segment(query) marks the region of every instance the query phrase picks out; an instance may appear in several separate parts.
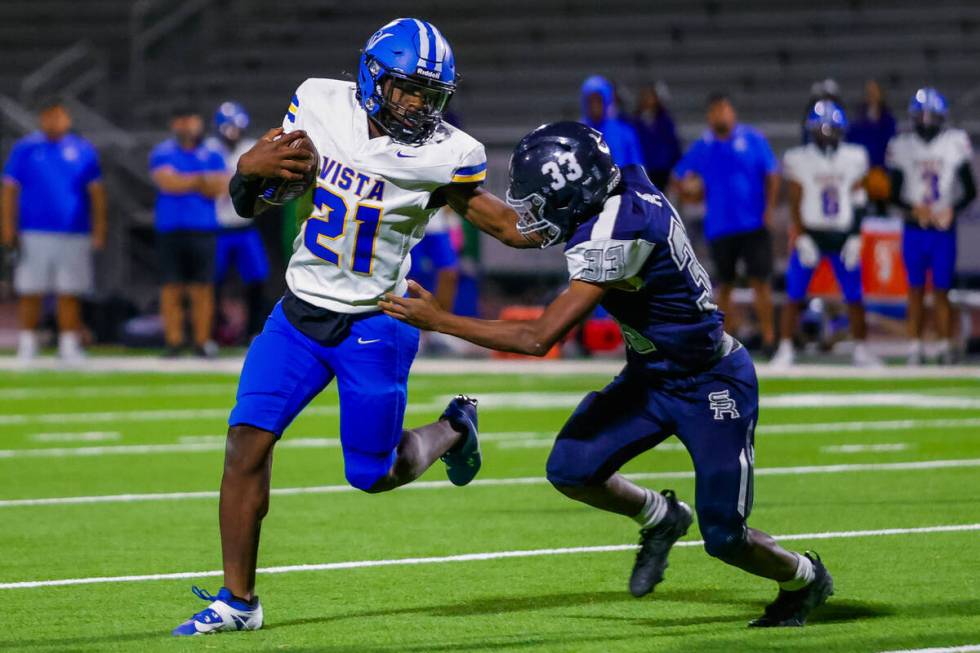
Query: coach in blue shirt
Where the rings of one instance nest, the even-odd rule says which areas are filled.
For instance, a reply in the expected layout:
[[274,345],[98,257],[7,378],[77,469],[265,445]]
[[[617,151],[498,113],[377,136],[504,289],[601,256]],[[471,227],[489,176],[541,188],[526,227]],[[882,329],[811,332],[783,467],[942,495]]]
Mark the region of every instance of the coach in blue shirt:
[[58,350],[62,359],[75,363],[83,357],[80,334],[82,329],[80,297],[92,291],[93,282],[92,249],[101,250],[105,246],[107,225],[106,198],[96,151],[87,140],[71,132],[72,121],[67,107],[59,101],[51,100],[42,105],[39,115],[40,130],[25,137],[15,144],[3,171],[2,194],[2,244],[18,253],[13,285],[20,296],[18,357],[26,361],[37,355],[38,345],[35,331],[41,319],[43,296],[51,292],[57,295]]
[[756,129],[739,123],[730,98],[723,94],[713,94],[709,99],[707,109],[708,129],[701,138],[694,142],[674,169],[675,181],[684,201],[700,201],[703,197],[706,203],[705,234],[710,246],[719,288],[719,304],[726,316],[727,329],[732,332],[737,330],[731,299],[738,261],[744,260],[747,275],[755,296],[755,306],[765,349],[772,349],[775,343],[771,293],[769,281],[772,271],[772,245],[769,230],[772,212],[778,198],[779,180],[777,160],[764,136]]
[[162,284],[160,301],[167,357],[179,356],[184,340],[184,324],[183,299],[186,292],[190,299],[193,337],[196,356],[211,357],[217,352],[211,337],[214,315],[213,286],[217,223],[215,199],[226,192],[228,177],[222,152],[204,145],[204,123],[200,114],[190,109],[180,109],[174,112],[170,125],[173,136],[155,147],[151,153],[149,164],[152,177],[158,189],[155,220]]

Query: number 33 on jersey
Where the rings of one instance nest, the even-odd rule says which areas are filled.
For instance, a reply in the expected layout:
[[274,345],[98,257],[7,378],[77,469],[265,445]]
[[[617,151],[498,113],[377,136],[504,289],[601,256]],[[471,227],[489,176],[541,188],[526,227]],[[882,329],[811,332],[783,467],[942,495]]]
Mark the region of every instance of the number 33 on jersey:
[[309,79],[301,85],[294,96],[282,126],[288,131],[304,129],[313,141],[321,157],[313,198],[313,209],[296,240],[286,275],[287,285],[296,296],[316,306],[343,313],[377,311],[376,302],[388,292],[405,293],[405,276],[410,266],[409,252],[422,237],[428,220],[438,207],[429,205],[433,192],[451,183],[481,183],[487,174],[484,147],[465,133],[443,122],[431,140],[420,146],[399,145],[386,136],[369,138],[367,117],[357,102],[353,83],[324,79]]

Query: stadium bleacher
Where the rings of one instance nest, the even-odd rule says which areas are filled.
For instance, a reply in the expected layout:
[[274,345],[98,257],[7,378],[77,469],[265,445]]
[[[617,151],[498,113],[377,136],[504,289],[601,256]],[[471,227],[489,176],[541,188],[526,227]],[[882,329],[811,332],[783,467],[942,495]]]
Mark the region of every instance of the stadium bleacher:
[[[926,82],[941,87],[953,103],[954,121],[971,118],[960,98],[978,98],[974,63],[979,53],[980,4],[962,0],[892,1],[830,0],[818,4],[772,0],[621,0],[613,3],[594,0],[500,0],[488,11],[486,3],[469,0],[448,3],[377,0],[370,3],[342,3],[335,0],[297,0],[274,7],[261,0],[89,0],[36,0],[0,4],[0,55],[7,64],[0,73],[0,112],[4,115],[0,155],[25,128],[5,108],[10,98],[24,103],[45,93],[44,78],[32,93],[25,93],[24,80],[79,44],[82,33],[88,58],[75,62],[76,70],[49,70],[52,88],[61,89],[57,74],[85,77],[84,65],[103,65],[106,72],[78,96],[88,109],[75,116],[80,129],[99,143],[108,141],[108,167],[120,169],[113,208],[125,224],[149,224],[149,212],[140,209],[151,192],[143,165],[147,149],[162,136],[171,106],[191,101],[205,110],[230,97],[246,103],[256,125],[276,125],[295,86],[309,76],[341,76],[355,70],[357,52],[381,18],[413,13],[434,21],[454,44],[462,83],[454,105],[468,130],[487,144],[491,160],[491,188],[498,191],[510,146],[529,128],[545,121],[579,116],[578,86],[585,76],[598,71],[616,80],[628,100],[636,87],[660,79],[670,88],[670,105],[683,134],[689,140],[702,130],[704,96],[713,89],[729,90],[744,120],[761,125],[778,151],[798,141],[800,116],[811,82],[830,76],[839,80],[846,101],[855,102],[865,78],[878,78],[900,116],[910,90]],[[103,132],[120,127],[106,140]]]

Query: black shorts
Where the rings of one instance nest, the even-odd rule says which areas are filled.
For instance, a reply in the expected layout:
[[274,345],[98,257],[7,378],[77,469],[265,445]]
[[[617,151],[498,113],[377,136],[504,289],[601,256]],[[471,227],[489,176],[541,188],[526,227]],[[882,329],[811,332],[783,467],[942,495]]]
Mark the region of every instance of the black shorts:
[[766,228],[722,237],[709,242],[712,257],[714,264],[716,281],[723,284],[735,283],[738,260],[744,260],[747,276],[751,279],[769,280],[773,269],[773,259],[771,235]]
[[162,284],[212,284],[215,273],[216,236],[213,231],[177,231],[157,233],[158,258],[160,269],[160,279]]

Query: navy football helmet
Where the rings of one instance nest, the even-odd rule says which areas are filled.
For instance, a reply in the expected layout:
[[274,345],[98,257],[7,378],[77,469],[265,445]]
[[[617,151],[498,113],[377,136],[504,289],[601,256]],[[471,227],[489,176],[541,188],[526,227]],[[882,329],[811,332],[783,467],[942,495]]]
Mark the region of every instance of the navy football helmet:
[[613,162],[609,147],[598,131],[578,122],[564,121],[544,125],[527,134],[516,146],[510,161],[510,181],[506,201],[518,214],[517,228],[522,235],[544,248],[567,240],[577,226],[600,211],[604,202],[620,182],[621,172]]
[[925,87],[917,90],[910,101],[909,110],[916,132],[924,139],[928,141],[935,137],[942,128],[948,114],[948,103],[942,93],[931,87]]
[[399,18],[380,28],[368,41],[360,58],[357,83],[357,99],[372,121],[396,142],[412,145],[418,145],[428,140],[441,122],[443,112],[456,88],[456,77],[454,55],[449,44],[436,27],[426,21],[410,18]]

